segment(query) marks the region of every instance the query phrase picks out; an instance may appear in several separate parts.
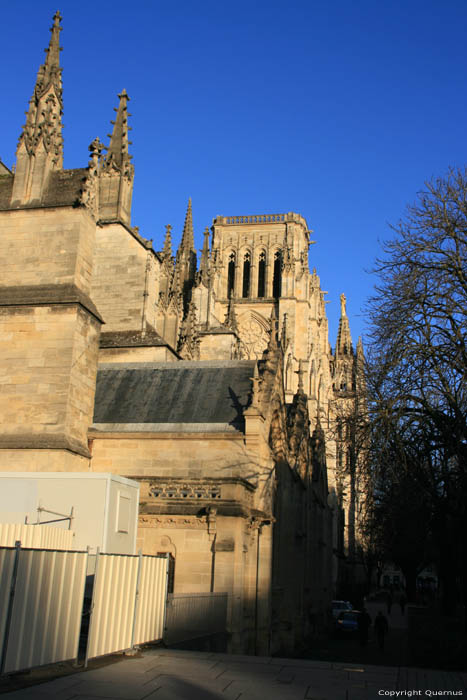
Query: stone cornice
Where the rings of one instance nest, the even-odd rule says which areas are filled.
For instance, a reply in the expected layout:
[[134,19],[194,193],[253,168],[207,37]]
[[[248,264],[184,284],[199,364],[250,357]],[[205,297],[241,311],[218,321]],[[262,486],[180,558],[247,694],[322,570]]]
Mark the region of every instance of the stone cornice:
[[23,434],[4,434],[0,435],[0,450],[7,450],[11,449],[18,450],[64,450],[88,458],[92,457],[89,450],[75,439],[60,435],[52,434],[43,434],[25,433]]
[[57,284],[55,285],[41,285],[0,287],[0,306],[4,307],[25,306],[58,305],[65,305],[78,304],[84,309],[94,316],[101,323],[105,323],[89,296],[73,284]]

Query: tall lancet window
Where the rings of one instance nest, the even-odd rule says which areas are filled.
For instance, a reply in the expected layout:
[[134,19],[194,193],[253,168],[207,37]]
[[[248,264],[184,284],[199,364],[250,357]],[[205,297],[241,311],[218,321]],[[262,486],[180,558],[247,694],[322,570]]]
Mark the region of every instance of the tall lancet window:
[[235,254],[233,251],[229,256],[228,268],[227,291],[227,297],[229,298],[234,295],[235,279],[235,273],[236,259]]
[[243,268],[243,281],[242,294],[243,298],[248,298],[250,290],[250,281],[251,261],[251,257],[249,252],[247,252],[244,257]]
[[278,299],[281,295],[281,282],[282,262],[282,258],[281,251],[276,251],[274,257],[273,280],[273,297]]
[[259,254],[258,273],[258,297],[261,298],[265,297],[265,284],[266,262],[266,257],[264,251]]

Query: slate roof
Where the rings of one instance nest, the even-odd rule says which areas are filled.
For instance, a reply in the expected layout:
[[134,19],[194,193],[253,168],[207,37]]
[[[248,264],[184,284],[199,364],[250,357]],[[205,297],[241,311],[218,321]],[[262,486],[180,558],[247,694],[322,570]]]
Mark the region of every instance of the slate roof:
[[97,377],[94,420],[94,429],[100,430],[145,431],[150,432],[173,431],[183,432],[216,431],[244,431],[243,411],[249,403],[255,361],[220,361],[202,362],[180,361],[176,362],[109,364],[100,365]]

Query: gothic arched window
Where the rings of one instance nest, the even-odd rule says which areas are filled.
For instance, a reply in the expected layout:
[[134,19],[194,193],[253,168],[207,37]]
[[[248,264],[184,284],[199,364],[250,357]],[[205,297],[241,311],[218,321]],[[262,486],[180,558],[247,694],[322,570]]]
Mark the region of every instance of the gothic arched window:
[[273,297],[277,298],[281,296],[281,284],[282,262],[282,258],[281,251],[277,250],[274,256],[273,281]]
[[250,281],[251,261],[251,257],[249,252],[244,254],[243,271],[243,283],[242,294],[243,298],[248,298],[250,290]]
[[236,257],[233,251],[229,256],[227,282],[227,297],[229,298],[233,296],[235,283],[235,269]]
[[258,297],[261,298],[265,297],[265,284],[266,262],[266,258],[265,253],[266,252],[262,251],[259,256],[258,271]]

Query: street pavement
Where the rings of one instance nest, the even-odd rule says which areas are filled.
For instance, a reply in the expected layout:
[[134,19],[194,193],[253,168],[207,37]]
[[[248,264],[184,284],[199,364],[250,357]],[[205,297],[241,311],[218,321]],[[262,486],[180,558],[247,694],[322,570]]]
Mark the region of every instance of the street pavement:
[[380,698],[425,697],[444,695],[467,697],[467,673],[448,672],[392,666],[364,665],[307,660],[231,655],[220,653],[185,651],[152,648],[143,650],[140,656],[126,658],[120,662],[94,670],[84,671],[49,682],[2,695],[2,700],[101,700],[105,698],[119,700],[371,700]]

